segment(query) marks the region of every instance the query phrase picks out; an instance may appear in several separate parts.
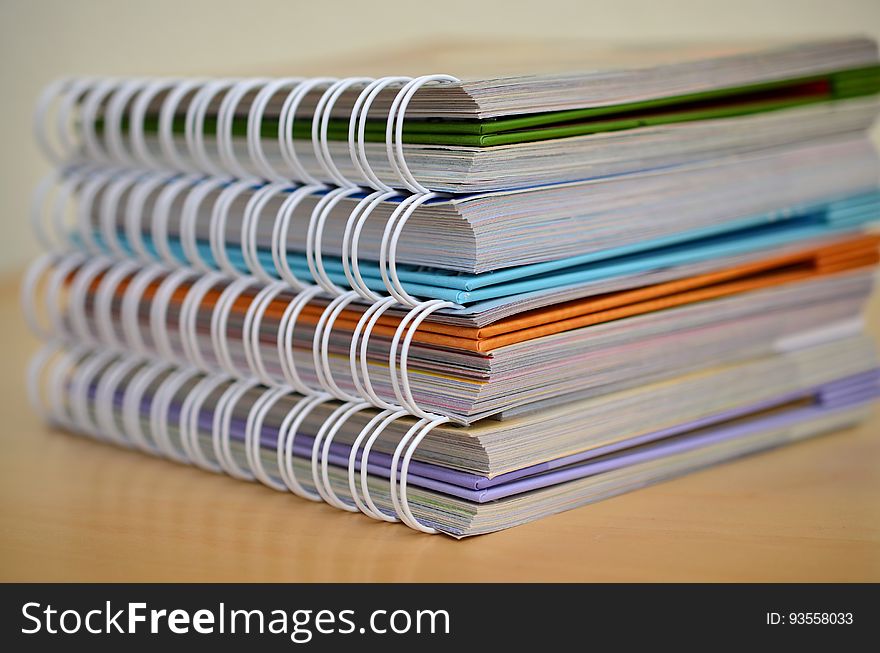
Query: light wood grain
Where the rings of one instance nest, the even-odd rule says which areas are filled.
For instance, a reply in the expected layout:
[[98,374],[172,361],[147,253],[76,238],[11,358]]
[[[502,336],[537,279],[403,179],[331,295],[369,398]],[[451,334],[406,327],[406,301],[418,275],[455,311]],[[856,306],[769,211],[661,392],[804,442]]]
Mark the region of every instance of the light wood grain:
[[[538,581],[879,581],[880,576],[880,413],[863,426],[729,464],[500,533],[458,542],[444,537],[421,535],[400,525],[383,524],[264,488],[51,430],[42,425],[27,405],[23,383],[25,362],[38,345],[23,325],[17,301],[17,282],[0,284],[0,337],[3,349],[0,395],[4,424],[0,432],[0,580],[61,581]],[[875,335],[880,303],[875,297],[870,309]]]

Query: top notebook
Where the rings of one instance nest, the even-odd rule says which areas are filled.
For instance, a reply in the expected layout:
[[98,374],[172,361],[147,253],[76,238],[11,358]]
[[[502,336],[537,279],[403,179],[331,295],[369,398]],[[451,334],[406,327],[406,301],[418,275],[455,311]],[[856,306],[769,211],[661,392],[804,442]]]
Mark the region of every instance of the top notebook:
[[[48,90],[38,112],[40,140],[58,160],[83,159],[286,182],[365,186],[385,190],[461,193],[537,186],[659,168],[809,139],[830,137],[868,128],[877,110],[873,97],[880,89],[880,63],[874,41],[856,38],[744,49],[718,48],[640,48],[581,55],[578,63],[567,59],[563,67],[581,67],[581,71],[469,79],[452,70],[422,77],[254,78],[181,80],[121,79],[66,79]],[[59,98],[56,120],[47,109]]]

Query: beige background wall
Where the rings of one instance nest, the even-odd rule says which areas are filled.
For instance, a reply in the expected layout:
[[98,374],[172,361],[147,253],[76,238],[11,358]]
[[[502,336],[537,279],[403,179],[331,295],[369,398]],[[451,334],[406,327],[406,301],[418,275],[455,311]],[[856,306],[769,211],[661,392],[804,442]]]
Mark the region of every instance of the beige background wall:
[[313,69],[317,60],[386,47],[417,44],[428,39],[555,37],[610,40],[719,39],[861,33],[880,38],[880,0],[580,0],[512,0],[485,2],[477,0],[395,1],[286,0],[0,0],[0,88],[2,92],[0,135],[0,276],[13,273],[38,251],[25,222],[30,190],[49,167],[32,144],[29,115],[40,88],[55,77],[70,74],[151,75],[232,74],[265,70],[294,74],[300,69]]

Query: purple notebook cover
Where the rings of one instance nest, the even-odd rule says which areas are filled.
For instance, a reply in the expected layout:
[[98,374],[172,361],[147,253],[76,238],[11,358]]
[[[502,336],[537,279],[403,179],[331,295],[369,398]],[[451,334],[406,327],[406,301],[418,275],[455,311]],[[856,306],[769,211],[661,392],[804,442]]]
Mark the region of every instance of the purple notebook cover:
[[[651,460],[755,433],[766,429],[783,427],[871,401],[880,395],[880,368],[815,387],[778,396],[766,401],[739,407],[600,447],[556,459],[490,478],[419,461],[411,461],[407,483],[478,503],[482,503]],[[813,397],[815,404],[739,424],[722,426],[697,436],[677,439],[672,442],[660,442],[637,451],[625,451],[634,447],[665,439],[798,400]],[[368,468],[369,474],[390,478],[390,454],[371,452]],[[333,442],[328,457],[330,464],[348,469],[349,445]],[[314,437],[300,434],[295,440],[293,450],[295,455],[310,459]],[[277,430],[266,426],[261,435],[261,444],[274,452],[277,445]],[[231,438],[244,441],[244,420],[233,419],[231,423]],[[210,431],[212,426],[211,415],[203,410],[199,420],[200,427]],[[169,419],[176,420],[179,416],[179,406],[175,404],[169,408]],[[142,403],[142,412],[148,414],[151,400],[148,396]],[[360,469],[360,453],[355,468]],[[121,406],[121,393],[115,400]]]

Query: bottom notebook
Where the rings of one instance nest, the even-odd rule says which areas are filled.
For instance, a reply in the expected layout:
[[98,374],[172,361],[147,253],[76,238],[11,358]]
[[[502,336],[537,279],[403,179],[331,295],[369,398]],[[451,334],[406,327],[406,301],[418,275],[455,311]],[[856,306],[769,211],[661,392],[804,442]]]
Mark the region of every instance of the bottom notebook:
[[[818,389],[815,395],[768,409],[761,407],[751,414],[705,427],[685,431],[679,434],[503,484],[477,493],[470,501],[436,489],[410,484],[407,494],[410,508],[419,521],[449,535],[459,538],[501,530],[642,487],[732,459],[856,424],[868,413],[868,404],[880,395],[880,375],[875,372],[833,383]],[[371,498],[384,513],[394,514],[386,471],[380,475],[370,474],[368,486]],[[342,498],[351,496],[346,469],[330,465],[330,480],[336,493]],[[303,476],[308,474],[308,460],[298,459]]]
[[[400,515],[403,506],[421,524],[458,538],[504,529],[734,458],[854,424],[866,414],[868,403],[880,396],[880,368],[863,366],[862,371],[838,372],[824,380],[727,408],[646,432],[619,437],[615,442],[554,458],[489,478],[415,461],[409,465],[406,483],[401,485],[402,465],[392,475],[392,459],[378,451],[371,455],[366,470],[361,470],[362,456],[350,457],[351,445],[327,441],[323,457],[315,458],[314,438],[301,433],[297,426],[286,440],[288,473],[301,480],[306,493],[313,493],[322,473],[324,499],[329,495],[354,511],[354,497],[378,518]],[[38,373],[31,376],[33,396],[39,405],[44,394],[50,419],[59,426],[131,446],[139,446],[135,434],[151,433],[153,447],[140,447],[161,454],[163,440],[181,419],[181,409],[156,385],[147,397],[131,389],[137,382],[124,384],[127,390],[102,393],[104,381],[118,382],[144,361],[81,349],[61,350],[64,363],[50,369],[48,393],[41,392]],[[253,440],[257,453],[246,453],[247,439],[234,425],[243,417],[252,424],[254,408],[247,408],[234,419],[235,404],[229,404],[220,412],[229,411],[225,427],[216,428],[213,406],[195,410],[191,417],[208,428],[196,428],[197,439],[216,440],[219,431],[227,456],[239,459],[237,470],[271,470],[274,463],[281,472],[280,448],[263,437]],[[845,368],[841,351],[826,366]],[[796,359],[802,374],[810,374],[804,356]],[[208,440],[195,447],[205,451],[213,447]],[[135,403],[126,402],[126,393],[135,398]],[[282,442],[277,428],[274,441]],[[276,481],[273,487],[287,489]],[[253,475],[239,472],[242,479]]]

